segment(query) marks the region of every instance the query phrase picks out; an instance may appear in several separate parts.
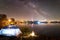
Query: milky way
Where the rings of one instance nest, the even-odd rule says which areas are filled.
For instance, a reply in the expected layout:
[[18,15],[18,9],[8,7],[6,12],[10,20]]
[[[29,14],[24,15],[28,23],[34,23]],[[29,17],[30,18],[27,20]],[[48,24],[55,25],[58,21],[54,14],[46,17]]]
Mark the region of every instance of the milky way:
[[0,14],[2,14],[2,13],[7,15],[9,17],[13,17],[17,19],[21,19],[32,20],[32,19],[37,20],[47,19],[51,20],[49,19],[55,20],[55,19],[59,20],[60,14],[60,1],[58,0],[0,0]]

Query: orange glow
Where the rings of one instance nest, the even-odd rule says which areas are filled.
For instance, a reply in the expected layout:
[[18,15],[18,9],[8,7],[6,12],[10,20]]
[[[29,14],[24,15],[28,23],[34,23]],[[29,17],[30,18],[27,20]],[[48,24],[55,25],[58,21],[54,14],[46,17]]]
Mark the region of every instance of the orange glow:
[[33,36],[32,37],[36,36],[33,30],[32,33],[31,32],[29,36]]
[[35,36],[35,33],[32,31],[31,35],[30,33],[31,36]]
[[11,19],[8,19],[9,22],[11,22]]

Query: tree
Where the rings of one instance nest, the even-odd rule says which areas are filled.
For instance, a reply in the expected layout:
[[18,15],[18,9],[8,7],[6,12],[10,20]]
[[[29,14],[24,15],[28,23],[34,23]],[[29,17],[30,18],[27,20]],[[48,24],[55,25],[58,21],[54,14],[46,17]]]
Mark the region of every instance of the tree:
[[4,14],[0,14],[0,28],[2,28],[5,24],[7,20],[7,16]]

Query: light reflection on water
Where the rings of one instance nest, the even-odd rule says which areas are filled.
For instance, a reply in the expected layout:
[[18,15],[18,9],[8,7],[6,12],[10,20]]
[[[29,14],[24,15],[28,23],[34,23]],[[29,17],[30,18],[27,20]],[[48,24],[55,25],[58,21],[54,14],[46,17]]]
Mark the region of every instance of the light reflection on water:
[[[59,36],[60,37],[60,24],[42,24],[43,25],[33,24],[32,30],[38,35],[41,37],[37,38],[37,40],[39,40],[42,37],[42,39],[46,38],[46,37],[44,37],[46,35],[47,36],[47,39],[49,36],[52,37],[53,40],[53,37],[58,37]],[[30,25],[25,25],[25,26],[28,26],[30,28],[31,27],[31,24]],[[42,36],[41,36],[42,35]],[[43,37],[44,37],[44,38]],[[54,38],[55,39],[55,38]],[[28,39],[29,40],[29,39]]]

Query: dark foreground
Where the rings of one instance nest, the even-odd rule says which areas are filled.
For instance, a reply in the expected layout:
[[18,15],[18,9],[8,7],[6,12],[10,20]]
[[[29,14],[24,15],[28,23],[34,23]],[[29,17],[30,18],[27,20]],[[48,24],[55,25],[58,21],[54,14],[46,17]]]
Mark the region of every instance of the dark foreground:
[[[20,38],[14,37],[10,37],[0,36],[0,40],[60,40],[60,24],[56,24],[52,25],[35,25],[32,27],[30,28],[35,31],[36,35],[39,35],[36,37],[31,37],[25,38],[21,37],[23,38],[19,37]],[[26,25],[25,24],[25,26],[26,26]],[[30,27],[30,26],[29,25],[29,27]]]

